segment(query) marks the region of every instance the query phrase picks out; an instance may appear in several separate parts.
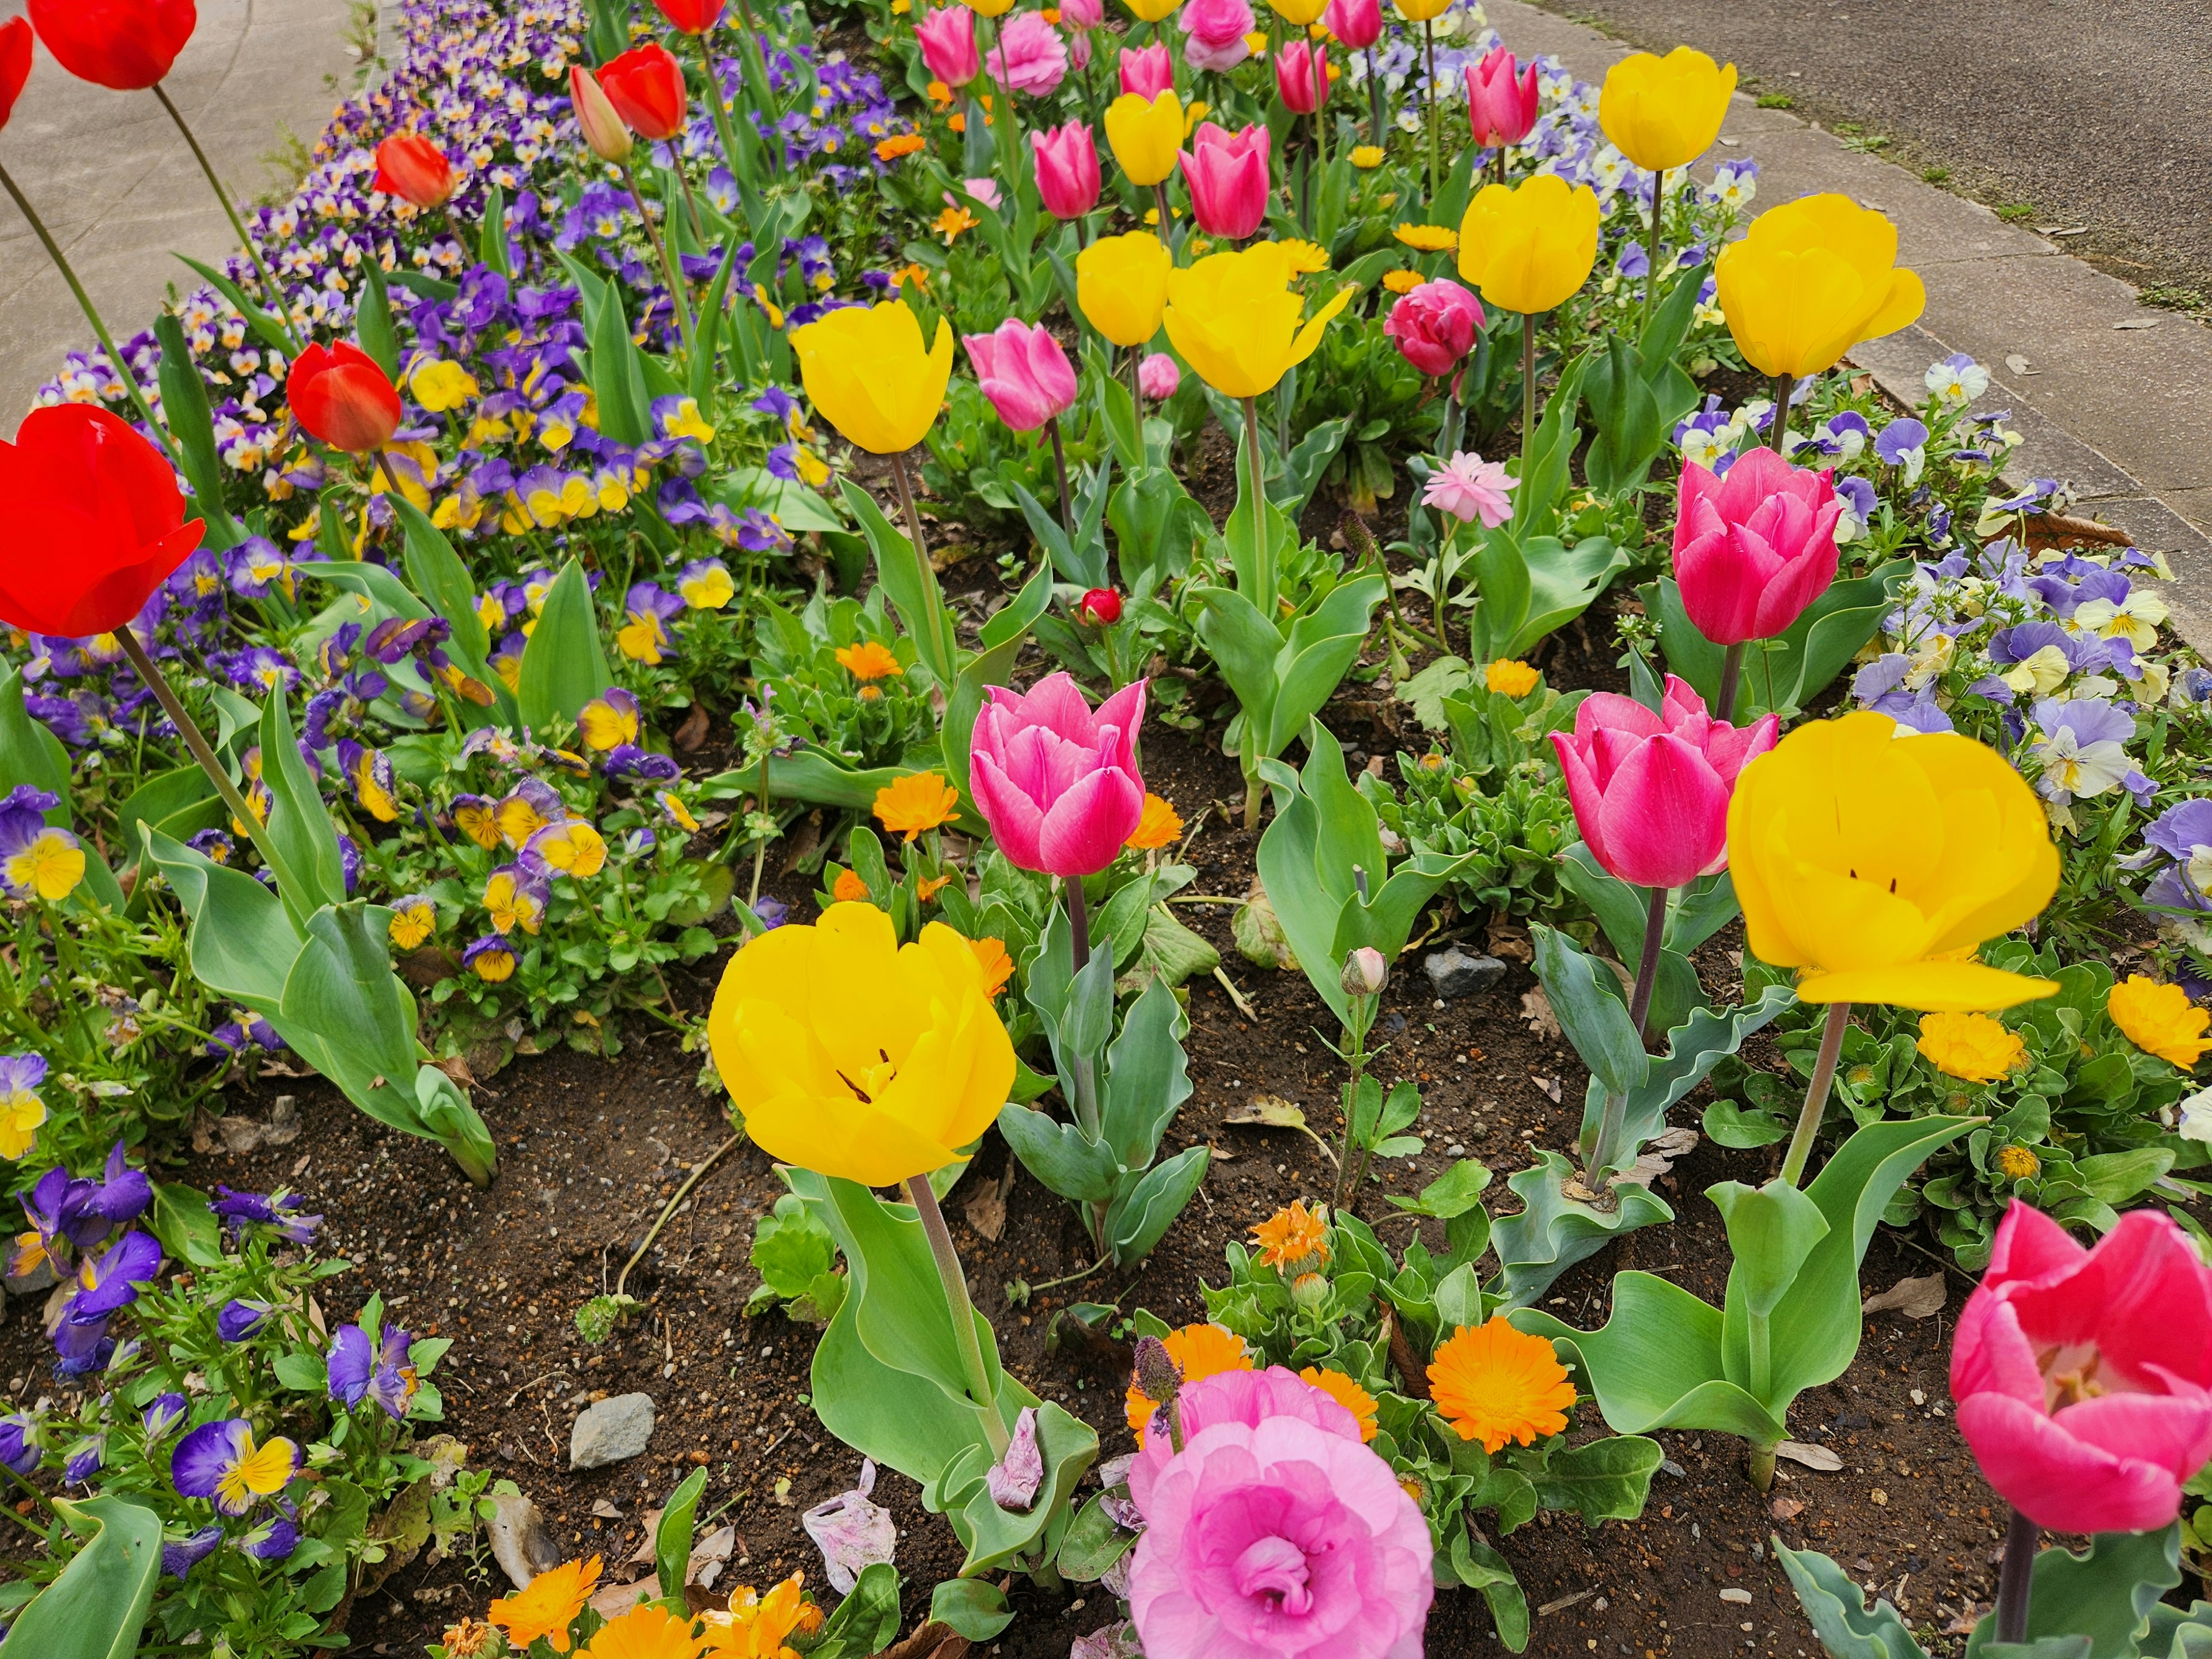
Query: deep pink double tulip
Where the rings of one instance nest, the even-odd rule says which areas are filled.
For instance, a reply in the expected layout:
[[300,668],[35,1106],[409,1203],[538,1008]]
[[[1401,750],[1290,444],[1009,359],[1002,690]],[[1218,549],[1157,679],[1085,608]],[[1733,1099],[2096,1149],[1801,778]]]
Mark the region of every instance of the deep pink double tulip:
[[1322,18],[1324,25],[1337,40],[1352,50],[1363,50],[1376,44],[1380,36],[1382,21],[1380,0],[1331,0]]
[[1196,129],[1192,149],[1180,152],[1180,166],[1190,193],[1194,217],[1206,235],[1237,241],[1255,234],[1265,220],[1270,189],[1268,130],[1263,125],[1249,125],[1235,135],[1208,121]]
[[1646,887],[1674,888],[1726,867],[1727,817],[1731,793],[1744,766],[1774,746],[1779,720],[1771,713],[1744,729],[1712,719],[1695,690],[1669,674],[1660,712],[1619,694],[1593,693],[1577,708],[1572,734],[1552,733],[1581,836],[1602,868],[1623,881]]
[[1674,559],[1685,611],[1701,633],[1714,644],[1729,645],[1779,635],[1833,583],[1839,566],[1835,532],[1844,507],[1827,472],[1793,467],[1768,448],[1746,452],[1723,478],[1693,463],[1686,463],[1680,484]]
[[1465,70],[1473,142],[1482,147],[1517,144],[1525,139],[1536,120],[1539,101],[1538,71],[1533,62],[1517,77],[1515,54],[1500,46],[1486,55],[1479,64],[1468,66]]
[[1294,114],[1310,115],[1326,100],[1330,82],[1326,49],[1300,39],[1286,42],[1276,57],[1275,69],[1279,95],[1284,106]]
[[1139,49],[1121,49],[1119,58],[1120,84],[1122,94],[1133,94],[1150,102],[1161,92],[1171,89],[1175,85],[1173,63],[1168,46],[1163,42]]
[[2212,1455],[2212,1274],[2175,1223],[2147,1209],[2128,1212],[2093,1249],[2084,1249],[2057,1222],[2015,1200],[1999,1226],[1988,1272],[1961,1311],[1949,1376],[1960,1427],[1993,1489],[2039,1527],[2066,1532],[2147,1531],[2168,1527],[2179,1515],[2183,1486]]
[[1078,392],[1078,379],[1060,343],[1047,329],[1009,318],[993,333],[963,337],[985,394],[1008,427],[1018,431],[1032,431],[1073,405]]
[[1032,134],[1036,182],[1044,206],[1057,219],[1066,221],[1082,217],[1097,204],[1101,191],[1100,163],[1091,129],[1080,119],[1072,119],[1060,129],[1046,129]]
[[1405,359],[1424,374],[1440,378],[1452,374],[1470,352],[1486,317],[1476,295],[1457,282],[1437,280],[1419,283],[1396,301],[1385,321],[1384,333],[1396,343]]
[[953,88],[963,87],[980,73],[981,64],[974,27],[975,14],[963,3],[933,8],[916,21],[915,31],[926,66],[935,78]]
[[1001,852],[1019,867],[1070,878],[1094,874],[1111,864],[1142,817],[1144,791],[1133,747],[1146,705],[1144,681],[1124,687],[1093,711],[1071,677],[1062,671],[1048,677],[1024,695],[992,686],[975,726],[971,753],[970,791]]

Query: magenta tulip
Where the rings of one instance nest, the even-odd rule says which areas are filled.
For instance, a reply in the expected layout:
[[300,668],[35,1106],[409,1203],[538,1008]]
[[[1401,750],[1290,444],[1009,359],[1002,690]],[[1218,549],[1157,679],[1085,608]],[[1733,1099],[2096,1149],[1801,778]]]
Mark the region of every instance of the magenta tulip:
[[2212,1455],[2212,1273],[2174,1222],[2147,1209],[2128,1212],[2093,1249],[2084,1249],[2057,1223],[2017,1200],[1999,1224],[1988,1270],[1960,1314],[1950,1370],[1958,1425],[1992,1488],[2039,1527],[2071,1533],[2151,1531],[2172,1525],[2180,1510],[2182,1486]]
[[977,717],[972,742],[970,789],[1000,851],[1019,867],[1069,878],[1091,875],[1110,866],[1143,815],[1144,789],[1134,757],[1134,738],[1145,712],[1146,684],[1140,680],[1112,695],[1093,712],[1073,678],[1063,671],[1048,676],[1024,695],[1002,687],[987,687],[988,700]]
[[1625,882],[1646,887],[1674,888],[1727,866],[1727,817],[1731,792],[1743,767],[1775,745],[1779,720],[1771,713],[1744,729],[1713,720],[1695,690],[1669,674],[1659,713],[1620,694],[1593,693],[1577,709],[1573,733],[1552,733],[1580,834],[1601,867]]
[[1380,0],[1330,0],[1322,19],[1325,27],[1340,42],[1352,50],[1363,50],[1376,44],[1381,35],[1382,21]]
[[1104,20],[1103,0],[1063,0],[1060,8],[1061,26],[1072,30],[1085,31],[1103,26]]
[[1328,97],[1329,75],[1325,48],[1310,45],[1304,39],[1286,42],[1276,57],[1275,68],[1279,95],[1285,106],[1295,114],[1311,115]]
[[966,336],[963,338],[984,392],[1006,425],[1017,431],[1033,431],[1073,404],[1078,392],[1078,380],[1060,345],[1048,330],[1010,317],[992,334]]
[[1473,139],[1477,145],[1486,147],[1517,144],[1524,140],[1536,121],[1539,103],[1538,71],[1533,62],[1517,79],[1515,54],[1500,46],[1486,55],[1479,65],[1467,66],[1465,73]]
[[915,30],[926,66],[937,79],[953,88],[964,86],[977,76],[981,67],[974,27],[975,14],[963,3],[933,9],[916,21]]
[[1265,221],[1270,191],[1268,129],[1253,125],[1233,135],[1209,121],[1197,128],[1192,149],[1180,152],[1180,166],[1190,193],[1193,215],[1206,235],[1237,241],[1255,234]]
[[1139,384],[1141,393],[1146,398],[1159,400],[1172,397],[1180,386],[1180,369],[1174,358],[1164,354],[1154,353],[1145,357],[1139,366]]
[[1829,472],[1796,468],[1765,447],[1748,451],[1721,477],[1693,463],[1686,463],[1680,481],[1674,556],[1684,609],[1708,641],[1725,646],[1780,635],[1833,583],[1839,557],[1834,533],[1844,508]]
[[1248,0],[1187,0],[1177,21],[1186,34],[1185,61],[1195,70],[1224,72],[1234,69],[1251,55],[1248,37],[1256,31],[1255,18]]
[[1172,59],[1168,47],[1164,42],[1137,50],[1121,49],[1119,58],[1120,83],[1122,93],[1136,94],[1150,102],[1164,91],[1172,89],[1175,83]]
[[1478,299],[1469,289],[1455,282],[1438,280],[1420,283],[1397,300],[1386,319],[1384,331],[1395,342],[1407,362],[1425,375],[1440,378],[1453,373],[1470,352],[1486,318]]
[[1055,218],[1065,221],[1082,217],[1097,204],[1101,191],[1100,165],[1092,134],[1086,125],[1078,118],[1056,130],[1048,129],[1032,134],[1036,181],[1045,207]]
[[1070,67],[1066,46],[1057,29],[1039,11],[1023,11],[1008,17],[1000,29],[998,43],[987,56],[990,77],[1015,93],[1045,98],[1058,89]]

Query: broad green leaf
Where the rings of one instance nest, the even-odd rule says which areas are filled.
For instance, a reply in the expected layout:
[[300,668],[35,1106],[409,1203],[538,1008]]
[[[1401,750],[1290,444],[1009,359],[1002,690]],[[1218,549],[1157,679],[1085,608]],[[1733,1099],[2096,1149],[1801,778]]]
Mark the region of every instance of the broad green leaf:
[[[2038,1553],[2032,1571],[2027,1636],[2031,1643],[2051,1638],[2085,1636],[2090,1643],[2083,1659],[2135,1659],[2141,1638],[2150,1631],[2153,1611],[2166,1591],[2180,1583],[2179,1524],[2154,1531],[2096,1534],[2086,1552],[2076,1553],[2057,1546]],[[1966,1659],[1993,1659],[2003,1650],[1994,1640],[1994,1613],[1978,1623],[1966,1642]]]
[[986,1643],[997,1636],[1012,1621],[1013,1614],[1002,1591],[988,1582],[969,1578],[954,1578],[940,1582],[933,1592],[930,1607],[930,1620],[945,1625],[972,1644]]
[[347,895],[336,830],[315,780],[301,752],[289,719],[288,697],[281,686],[272,690],[262,710],[259,736],[263,780],[270,798],[264,837],[277,860],[278,895],[298,926],[321,906],[342,902]]
[[683,1605],[699,1505],[707,1484],[708,1470],[697,1468],[682,1482],[668,1499],[661,1513],[655,1533],[654,1556],[658,1580],[664,1600],[673,1605]]
[[1832,1659],[1924,1659],[1924,1651],[1892,1605],[1881,1600],[1869,1610],[1862,1590],[1832,1559],[1816,1552],[1792,1550],[1776,1538],[1771,1542],[1814,1632]]
[[643,361],[624,316],[620,293],[610,288],[590,329],[591,348],[588,379],[597,402],[599,431],[615,442],[634,447],[643,445],[654,435]]
[[56,1498],[52,1506],[71,1529],[89,1540],[57,1578],[25,1607],[7,1631],[8,1644],[40,1659],[129,1659],[136,1653],[162,1567],[161,1520],[154,1510],[112,1496],[76,1501]]
[[1612,975],[1559,931],[1539,923],[1530,927],[1534,944],[1534,969],[1559,1024],[1595,1078],[1613,1094],[1624,1096],[1645,1080],[1650,1069],[1648,1054],[1620,1000],[1600,983],[1599,975]]
[[1657,1442],[1638,1435],[1615,1435],[1554,1452],[1542,1469],[1531,1475],[1539,1500],[1546,1510],[1577,1511],[1592,1527],[1606,1519],[1635,1519],[1642,1514],[1650,1482],[1664,1455]]
[[1021,1163],[1049,1190],[1076,1203],[1106,1203],[1113,1198],[1121,1169],[1111,1149],[1103,1143],[1087,1140],[1075,1124],[1060,1121],[1031,1108],[1007,1103],[997,1120],[1000,1133]]
[[221,1228],[205,1194],[185,1184],[155,1182],[149,1224],[167,1253],[197,1268],[221,1267],[226,1259],[222,1249]]
[[1830,1226],[1826,1216],[1808,1194],[1777,1177],[1759,1188],[1733,1181],[1707,1188],[1705,1195],[1721,1211],[1733,1259],[1733,1273],[1742,1279],[1745,1308],[1757,1318],[1768,1317]]
[[372,258],[360,262],[364,282],[363,293],[355,317],[356,337],[362,349],[377,363],[388,379],[397,381],[399,373],[399,356],[397,334],[391,309],[387,283],[380,262]]
[[1134,1546],[1138,1535],[1124,1529],[1105,1511],[1102,1495],[1094,1495],[1076,1514],[1061,1544],[1056,1564],[1062,1575],[1081,1583],[1096,1582]]
[[1643,1186],[1626,1183],[1613,1188],[1618,1206],[1608,1212],[1565,1196],[1562,1184],[1574,1176],[1573,1166],[1558,1152],[1541,1152],[1534,1164],[1508,1177],[1507,1187],[1524,1201],[1520,1214],[1498,1218],[1492,1225],[1492,1243],[1498,1255],[1509,1307],[1528,1306],[1540,1298],[1561,1273],[1624,1233],[1674,1218],[1672,1208]]
[[842,481],[844,500],[866,536],[874,556],[878,576],[921,660],[941,687],[951,688],[957,679],[961,661],[951,614],[945,603],[936,574],[905,535],[894,527],[866,491],[848,478]]
[[562,568],[547,593],[537,623],[524,650],[520,673],[519,709],[524,724],[533,731],[542,732],[559,722],[574,722],[582,707],[613,684],[601,646],[592,597],[582,568],[573,557]]
[[860,1572],[854,1586],[824,1622],[816,1643],[810,1650],[811,1659],[863,1659],[884,1650],[897,1637],[900,1621],[900,1579],[896,1568],[889,1563],[871,1563]]
[[175,314],[165,312],[156,319],[154,331],[160,351],[157,370],[163,423],[167,428],[194,495],[188,509],[206,526],[202,544],[216,554],[237,545],[244,537],[225,507],[223,491],[226,469],[216,447],[207,390]]
[[1190,1147],[1148,1170],[1119,1195],[1105,1218],[1105,1228],[1116,1266],[1126,1268],[1146,1256],[1196,1193],[1207,1170],[1210,1148],[1202,1145]]
[[1152,1163],[1164,1130],[1192,1091],[1185,1052],[1178,1038],[1184,1018],[1174,992],[1155,980],[1136,1000],[1124,1018],[1121,1031],[1108,1048],[1106,1071],[1100,1091],[1102,1136],[1124,1169],[1142,1170]]

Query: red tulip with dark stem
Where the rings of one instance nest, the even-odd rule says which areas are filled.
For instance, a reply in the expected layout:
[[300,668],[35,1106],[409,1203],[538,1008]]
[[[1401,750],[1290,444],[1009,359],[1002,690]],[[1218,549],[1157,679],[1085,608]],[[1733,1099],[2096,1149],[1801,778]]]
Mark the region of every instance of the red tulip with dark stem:
[[419,133],[405,132],[388,136],[376,150],[377,170],[372,182],[372,190],[404,200],[424,214],[444,207],[448,227],[465,253],[471,243],[466,228],[453,213],[451,201],[459,185],[459,177],[447,156],[436,144]]
[[[682,68],[672,54],[656,42],[650,42],[611,58],[597,71],[599,86],[627,127],[649,143],[671,143],[684,133],[687,112],[687,92]],[[683,192],[694,236],[703,240],[703,226],[685,169],[682,165],[672,168]]]
[[[734,176],[744,175],[740,166],[736,134],[721,88],[719,69],[706,38],[723,20],[726,0],[654,0],[658,8],[672,27],[697,42],[706,80],[709,105],[726,159]],[[747,0],[737,0],[743,26],[739,32],[739,48],[759,87],[769,86],[765,60],[761,54],[758,33]]]
[[[653,221],[629,160],[633,150],[632,127],[622,106],[617,104],[604,76],[638,52],[635,52],[616,58],[597,72],[580,64],[569,68],[569,90],[581,136],[594,155],[619,167],[647,238],[661,265],[675,310],[688,360],[693,327],[687,291],[678,269]],[[657,90],[633,84],[624,86],[624,100],[652,122],[654,108],[666,104],[665,85]],[[678,70],[678,124],[680,131],[681,77]],[[663,48],[653,47],[672,69],[675,61]]]
[[353,455],[370,454],[391,440],[404,415],[398,392],[378,363],[356,346],[342,342],[330,348],[313,343],[293,362],[287,385],[287,398],[300,427],[319,441]]

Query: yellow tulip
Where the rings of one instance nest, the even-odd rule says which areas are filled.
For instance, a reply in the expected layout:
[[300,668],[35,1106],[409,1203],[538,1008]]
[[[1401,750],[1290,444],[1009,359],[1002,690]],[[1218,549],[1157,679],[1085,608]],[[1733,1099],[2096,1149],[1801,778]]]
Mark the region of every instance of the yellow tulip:
[[1108,143],[1118,164],[1133,184],[1148,189],[1173,175],[1185,130],[1184,110],[1174,90],[1170,87],[1149,101],[1135,93],[1124,93],[1109,105],[1103,118]]
[[1328,0],[1268,0],[1272,9],[1288,23],[1302,29],[1320,21],[1328,8]]
[[1896,267],[1896,228],[1879,211],[1862,209],[1841,194],[1800,198],[1756,218],[1745,238],[1723,248],[1716,263],[1717,300],[1744,358],[1766,374],[1800,377],[1833,368],[1856,344],[1893,332],[1914,322],[1925,307],[1925,289],[1915,272]]
[[1269,240],[1238,252],[1213,254],[1169,274],[1164,321],[1170,338],[1179,353],[1208,385],[1228,397],[1254,398],[1272,389],[1291,367],[1307,359],[1317,347],[1327,325],[1348,303],[1355,289],[1344,287],[1301,325],[1303,297],[1290,288],[1295,256],[1283,245]]
[[1146,22],[1157,24],[1176,10],[1182,0],[1124,0],[1124,3],[1137,18]]
[[1146,345],[1158,331],[1174,258],[1157,236],[1143,231],[1098,239],[1079,254],[1076,263],[1078,304],[1087,322],[1113,343],[1127,349]]
[[1588,278],[1595,262],[1601,210],[1595,195],[1587,185],[1570,186],[1556,174],[1536,174],[1514,187],[1494,184],[1484,185],[1470,204],[1459,228],[1458,270],[1485,300],[1503,309],[1530,315],[1552,310],[1578,290]]
[[894,301],[867,307],[836,309],[789,335],[808,397],[822,416],[855,447],[879,454],[901,453],[922,441],[944,401],[955,354],[951,327],[941,318],[933,345],[925,351],[919,320],[904,301]]
[[1436,18],[1449,9],[1453,0],[1395,0],[1395,6],[1401,15],[1409,21],[1424,22]]
[[1713,145],[1725,116],[1738,78],[1734,64],[1719,67],[1709,55],[1686,46],[1679,46],[1662,58],[1646,52],[1635,52],[1614,64],[1602,86],[1599,114],[1607,137],[1638,167],[1654,173],[1686,166]]
[[2061,868],[2042,805],[2023,778],[1994,750],[1957,733],[1900,734],[1888,715],[1866,710],[1801,726],[1741,772],[1728,813],[1728,858],[1752,951],[1765,962],[1798,969],[1798,995],[1808,1002],[1885,1002],[1934,1012],[1990,1012],[2055,994],[2056,983],[1991,969],[1972,958],[1978,946],[2035,918],[2054,893]]
[[994,19],[1012,9],[1015,0],[963,0],[970,9],[983,17]]
[[889,915],[866,902],[835,902],[813,926],[785,925],[755,939],[733,955],[719,985],[707,1023],[713,1060],[750,1138],[775,1159],[873,1187],[894,1185],[965,1158],[957,1149],[977,1139],[1005,1106],[1016,1073],[1012,1046],[984,990],[981,967],[967,940],[942,922],[927,925],[915,942],[899,947]]

